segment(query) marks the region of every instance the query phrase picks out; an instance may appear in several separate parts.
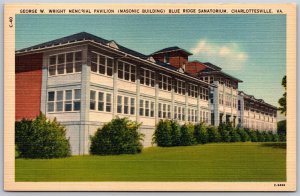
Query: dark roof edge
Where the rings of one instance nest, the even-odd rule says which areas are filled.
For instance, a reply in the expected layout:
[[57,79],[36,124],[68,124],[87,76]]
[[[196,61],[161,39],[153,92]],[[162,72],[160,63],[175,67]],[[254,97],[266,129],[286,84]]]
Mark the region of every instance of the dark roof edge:
[[213,70],[215,71],[204,72],[200,72],[202,71],[198,72],[199,75],[204,75],[208,74],[219,73],[231,78],[239,82],[243,82],[243,81],[237,78],[226,73],[222,71],[216,70],[217,71]]
[[271,107],[277,110],[277,107],[270,104],[266,102],[262,99],[255,98],[255,96],[247,94],[243,91],[238,91],[239,96],[240,95],[243,94],[250,98],[250,99],[254,99],[256,101],[260,103]]
[[178,47],[179,46],[173,46],[175,47],[170,47],[159,50],[150,54],[151,55],[157,54],[170,52],[175,51],[182,51],[189,55],[193,55],[193,54],[186,50]]

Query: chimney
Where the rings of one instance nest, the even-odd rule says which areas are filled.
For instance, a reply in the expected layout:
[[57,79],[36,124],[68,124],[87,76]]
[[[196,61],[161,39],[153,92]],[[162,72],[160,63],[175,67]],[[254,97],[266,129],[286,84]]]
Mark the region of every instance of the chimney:
[[169,64],[177,68],[177,69],[182,68],[184,71],[186,67],[185,67],[188,62],[188,56],[193,55],[187,51],[176,46],[173,47],[165,48],[151,54],[156,61],[158,61]]

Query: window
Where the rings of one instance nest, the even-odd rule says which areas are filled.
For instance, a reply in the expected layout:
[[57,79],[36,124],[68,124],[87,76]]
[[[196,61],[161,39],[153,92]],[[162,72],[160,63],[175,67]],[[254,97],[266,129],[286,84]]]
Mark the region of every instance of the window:
[[48,92],[48,112],[54,112],[54,106],[55,96],[55,92],[51,91],[52,92]]
[[163,118],[166,118],[166,104],[163,104]]
[[65,91],[57,91],[56,94],[56,111],[59,112],[63,111],[63,92]]
[[191,121],[191,109],[189,107],[188,112],[188,121]]
[[91,55],[91,71],[94,72],[98,73],[103,75],[112,76],[113,72],[113,58],[111,58],[107,56],[102,55],[94,52],[92,52]]
[[[90,93],[90,110],[95,110],[96,106],[96,92],[91,90]],[[100,99],[100,96],[99,97]]]
[[145,103],[145,116],[149,117],[150,115],[150,106],[149,101],[146,100]]
[[222,93],[219,93],[219,104],[222,105],[224,104],[224,100],[223,95]]
[[102,92],[98,92],[98,111],[104,111],[104,93]]
[[159,74],[159,79],[158,77],[159,81],[159,88],[164,90],[171,91],[172,83],[172,78],[168,76],[163,74]]
[[193,109],[191,109],[191,121],[194,122],[195,122],[195,110]]
[[199,91],[200,99],[204,100],[208,100],[209,96],[208,95],[208,91],[209,89],[205,87],[199,87]]
[[131,101],[130,110],[130,114],[133,115],[135,114],[135,98],[131,98],[130,101],[131,99],[130,103]]
[[162,104],[160,103],[158,103],[158,117],[161,118],[162,118]]
[[139,115],[142,116],[144,115],[144,100],[140,100],[140,106]]
[[232,99],[230,94],[226,93],[225,98],[225,105],[229,107],[231,107],[233,99]]
[[155,75],[154,71],[151,71],[147,69],[143,68],[141,68],[140,77],[140,83],[143,84],[147,85],[148,86],[154,87],[155,81]]
[[182,94],[184,95],[185,93],[185,88],[186,90],[185,83],[185,82],[181,80],[177,79],[176,80],[174,88],[175,86],[175,93]]
[[79,111],[80,109],[80,105],[81,93],[80,89],[73,89],[75,90],[56,91],[52,91],[48,92],[48,102],[47,107],[48,105],[47,111],[50,112],[54,112],[73,111]]
[[155,105],[155,103],[153,102],[151,102],[150,112],[150,116],[153,117],[154,117]]
[[73,52],[63,53],[55,55],[49,56],[49,69],[48,67],[49,76],[59,75],[68,74],[76,72],[81,72],[82,70],[82,52],[80,51],[76,51],[78,52]]
[[111,112],[112,100],[112,95],[110,93],[106,93],[106,112]]
[[181,107],[178,107],[178,120],[179,120],[183,119],[181,118],[182,116],[182,112]]
[[174,106],[174,119],[177,119],[177,106]]
[[135,65],[130,64],[123,62],[118,62],[118,78],[130,81],[135,82],[135,79],[136,69]]
[[66,92],[65,101],[66,99],[65,104],[65,111],[72,111],[72,90],[68,90],[64,91]]
[[74,92],[74,100],[73,98],[74,111],[79,111],[80,109],[80,104],[81,94],[81,90],[79,89],[75,89]]
[[189,84],[189,96],[194,97],[198,97],[198,90],[197,85]]
[[171,105],[167,105],[167,116],[170,120],[171,118]]
[[185,108],[182,108],[182,121],[185,121]]
[[128,97],[124,97],[124,114],[129,114],[129,98]]
[[117,99],[117,113],[122,113],[122,96],[118,96]]
[[164,63],[169,63],[170,57],[170,53],[166,53],[164,57]]

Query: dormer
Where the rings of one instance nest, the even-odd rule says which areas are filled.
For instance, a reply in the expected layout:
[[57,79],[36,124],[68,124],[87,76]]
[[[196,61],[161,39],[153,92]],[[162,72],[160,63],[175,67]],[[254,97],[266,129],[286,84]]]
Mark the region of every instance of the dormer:
[[117,44],[114,40],[112,40],[106,44],[108,45],[108,46],[115,49],[119,49],[118,45]]
[[158,51],[151,54],[156,61],[158,61],[169,64],[177,68],[182,68],[185,72],[185,67],[188,63],[188,56],[192,55],[193,54],[183,49],[176,46],[172,47],[168,47]]

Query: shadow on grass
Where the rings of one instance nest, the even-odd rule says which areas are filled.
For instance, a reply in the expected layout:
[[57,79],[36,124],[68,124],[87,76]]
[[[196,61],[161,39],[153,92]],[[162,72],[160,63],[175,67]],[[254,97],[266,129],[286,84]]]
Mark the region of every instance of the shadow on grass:
[[262,143],[261,146],[266,147],[270,147],[277,148],[286,149],[286,142],[272,142],[268,143]]

